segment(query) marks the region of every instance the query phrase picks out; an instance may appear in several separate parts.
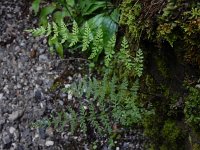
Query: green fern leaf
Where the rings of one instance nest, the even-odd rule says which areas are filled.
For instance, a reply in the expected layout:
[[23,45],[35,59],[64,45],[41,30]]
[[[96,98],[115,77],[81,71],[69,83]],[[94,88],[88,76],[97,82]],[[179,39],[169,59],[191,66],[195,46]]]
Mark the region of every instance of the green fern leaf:
[[116,41],[116,35],[114,34],[110,40],[109,40],[107,45],[108,45],[105,49],[105,66],[108,67],[113,57],[113,56],[115,53],[114,49]]
[[119,56],[119,60],[123,63],[128,70],[132,70],[131,69],[133,65],[130,54],[129,53],[129,46],[128,42],[124,36],[121,44],[121,46]]
[[42,26],[41,27],[34,29],[24,30],[33,34],[33,36],[41,36],[45,35],[46,32],[46,28]]
[[51,39],[51,40],[55,40],[58,36],[59,32],[57,24],[54,22],[52,24],[53,28],[53,32],[54,34],[52,38]]
[[101,54],[101,52],[103,49],[103,31],[101,27],[97,30],[97,32],[94,38],[92,50],[92,54],[90,55],[89,59],[94,59],[100,52]]
[[82,40],[83,44],[82,47],[82,51],[86,51],[89,46],[89,45],[91,41],[90,34],[91,34],[91,30],[87,22],[86,21],[84,29],[83,42]]
[[70,47],[74,46],[79,40],[78,37],[79,32],[79,28],[76,22],[76,21],[73,22],[72,33],[72,37],[71,42],[69,46]]
[[86,114],[85,110],[83,106],[81,106],[80,111],[80,115],[79,120],[81,129],[82,129],[84,134],[86,134],[87,130],[86,119]]
[[60,27],[60,32],[59,32],[62,38],[61,43],[63,44],[68,38],[68,30],[63,20],[61,20]]
[[52,27],[50,23],[48,23],[47,27],[47,31],[46,36],[48,37],[52,32]]
[[139,49],[136,53],[136,55],[134,59],[133,67],[134,67],[135,74],[139,77],[142,75],[143,69],[143,60],[144,58],[143,53],[141,49]]

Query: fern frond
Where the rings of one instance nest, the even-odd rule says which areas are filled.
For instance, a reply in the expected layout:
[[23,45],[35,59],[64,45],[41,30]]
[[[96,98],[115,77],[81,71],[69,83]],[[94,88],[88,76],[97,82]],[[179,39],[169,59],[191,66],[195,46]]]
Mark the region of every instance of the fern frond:
[[77,126],[77,120],[78,120],[76,112],[70,107],[68,107],[68,111],[69,111],[71,116],[70,121],[70,126],[72,134],[73,134]]
[[136,53],[136,55],[134,59],[133,67],[134,67],[135,74],[139,77],[142,75],[143,69],[143,60],[144,58],[143,53],[141,49],[139,49]]
[[52,38],[50,39],[52,40],[56,39],[58,36],[59,32],[57,24],[54,22],[52,23],[53,29],[53,34],[54,34]]
[[41,36],[45,35],[46,31],[46,28],[42,26],[41,27],[34,29],[30,29],[25,31],[32,33],[34,36]]
[[85,110],[83,106],[81,106],[80,111],[80,115],[79,120],[81,129],[82,129],[84,134],[86,134],[87,130],[87,127],[85,119],[86,121],[86,114]]
[[130,54],[129,53],[129,46],[128,42],[124,36],[121,44],[121,46],[119,56],[119,60],[123,63],[128,70],[132,70],[131,69],[133,65]]
[[87,50],[87,48],[88,48],[91,41],[90,37],[91,31],[91,30],[87,22],[85,23],[84,32],[83,39],[82,43],[83,41],[82,50],[83,51]]
[[46,37],[48,37],[52,32],[52,27],[50,23],[48,23],[46,31],[48,31],[46,33]]
[[68,30],[66,26],[66,25],[62,19],[61,21],[60,28],[60,32],[59,32],[62,38],[61,43],[63,44],[68,38]]
[[97,32],[94,38],[92,50],[92,54],[90,55],[89,59],[92,59],[96,57],[103,49],[103,31],[101,27],[97,30]]
[[77,23],[75,22],[77,21],[73,21],[72,32],[72,37],[71,42],[69,46],[70,47],[74,46],[79,40],[78,36],[79,32],[79,28]]
[[115,53],[114,49],[116,41],[116,35],[114,34],[110,40],[109,40],[106,48],[105,49],[105,66],[108,67],[113,57],[113,56]]
[[102,132],[102,130],[97,120],[97,115],[95,111],[94,104],[91,102],[89,106],[89,108],[90,112],[89,110],[90,115],[88,119],[93,127],[94,127],[100,135]]

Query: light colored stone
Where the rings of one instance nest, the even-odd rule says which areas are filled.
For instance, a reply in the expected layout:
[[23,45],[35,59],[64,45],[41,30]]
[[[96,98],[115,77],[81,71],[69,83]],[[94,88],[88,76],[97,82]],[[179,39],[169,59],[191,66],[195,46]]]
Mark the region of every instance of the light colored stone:
[[9,131],[12,135],[14,133],[16,129],[14,127],[10,127],[9,130]]
[[45,144],[47,146],[53,146],[54,145],[54,141],[46,141]]

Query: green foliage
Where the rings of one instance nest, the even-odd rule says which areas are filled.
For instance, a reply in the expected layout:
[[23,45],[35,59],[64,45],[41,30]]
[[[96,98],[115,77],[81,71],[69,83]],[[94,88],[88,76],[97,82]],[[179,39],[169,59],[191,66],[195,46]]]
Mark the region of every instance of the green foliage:
[[39,11],[39,7],[41,0],[34,0],[32,4],[32,8],[35,14],[36,16]]
[[133,68],[135,72],[135,74],[139,77],[142,75],[143,71],[143,62],[144,58],[143,53],[141,49],[138,49],[137,53],[136,51],[136,56],[135,56],[133,64]]
[[200,131],[200,118],[199,114],[200,108],[200,90],[196,88],[193,87],[189,87],[189,94],[187,98],[186,98],[184,111],[187,123],[196,130],[199,131]]
[[89,45],[91,41],[91,30],[87,22],[85,24],[83,38],[82,44],[83,43],[82,47],[82,51],[86,51],[89,46]]
[[181,146],[177,144],[178,140],[181,140],[182,136],[181,129],[177,126],[175,122],[171,121],[167,120],[169,121],[166,121],[163,127],[162,132],[162,136],[163,136],[165,140],[164,139],[164,143],[161,147],[161,149],[169,149],[169,148],[173,150],[173,149],[176,150],[179,148],[179,150]]
[[101,27],[98,29],[93,41],[92,52],[89,58],[89,59],[93,59],[99,55],[97,54],[100,54],[102,52],[103,48],[103,31]]
[[105,66],[108,67],[109,67],[109,65],[112,59],[114,54],[115,54],[114,47],[115,49],[116,38],[115,33],[110,40],[108,42],[107,46],[105,48]]
[[66,37],[67,38],[69,37],[68,28],[67,30],[66,26],[62,20],[59,27],[54,21],[52,24],[48,23],[47,27],[44,27],[42,26],[38,28],[34,29],[26,30],[26,31],[31,33],[35,36],[46,36],[48,37],[48,41],[50,48],[51,52],[53,52],[55,48],[60,56],[63,57],[63,48],[62,43],[66,41]]
[[128,70],[132,70],[130,69],[134,66],[133,65],[132,61],[130,57],[131,57],[129,53],[130,49],[129,51],[129,46],[128,42],[124,36],[121,44],[120,53],[119,51],[119,56],[118,56],[120,61],[123,63]]
[[[112,132],[112,125],[117,124],[125,126],[129,126],[136,123],[139,123],[142,118],[141,116],[142,114],[141,109],[139,109],[136,103],[138,86],[138,82],[136,82],[132,90],[137,91],[135,92],[128,91],[128,82],[125,78],[120,84],[117,80],[116,76],[114,76],[110,79],[105,75],[101,82],[94,78],[88,81],[84,79],[78,83],[73,84],[65,90],[73,94],[80,106],[80,113],[76,115],[79,116],[77,122],[79,122],[82,130],[86,133],[86,122],[88,122],[95,130],[99,135],[104,135],[110,136]],[[83,97],[85,94],[86,100],[83,101]],[[84,106],[88,110],[86,111],[84,110]]]
[[78,38],[79,32],[79,28],[76,22],[77,21],[73,21],[72,33],[72,37],[71,42],[69,46],[70,47],[74,46],[79,40]]

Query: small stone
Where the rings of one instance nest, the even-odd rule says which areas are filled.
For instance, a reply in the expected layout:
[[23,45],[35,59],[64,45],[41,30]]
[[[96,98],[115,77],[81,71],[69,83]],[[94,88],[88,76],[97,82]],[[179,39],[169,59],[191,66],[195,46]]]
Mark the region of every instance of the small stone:
[[22,116],[23,112],[22,110],[18,110],[9,115],[8,119],[11,121],[15,121],[16,120],[20,117]]
[[44,68],[40,66],[35,69],[38,71],[40,71]]
[[46,141],[45,144],[47,146],[53,146],[54,145],[54,141]]
[[4,144],[6,145],[12,142],[10,137],[6,132],[4,133],[3,134],[3,139],[2,139]]
[[42,96],[42,93],[38,90],[36,90],[35,93],[35,99],[37,100],[41,100]]
[[59,104],[63,106],[64,104],[64,102],[60,100],[59,99]]
[[47,39],[46,38],[43,40],[43,44],[46,44],[47,43]]
[[39,128],[39,134],[41,138],[41,139],[45,139],[46,138],[45,129],[46,128]]
[[41,48],[38,49],[38,50],[40,54],[43,54],[45,51],[45,49]]
[[16,129],[14,127],[10,127],[9,131],[12,135],[14,133]]
[[48,57],[44,54],[39,56],[39,61],[47,61],[48,59]]
[[49,136],[53,136],[53,128],[49,127],[46,129],[46,134]]
[[68,76],[68,80],[71,81],[72,81],[73,78],[70,76]]
[[3,97],[3,93],[0,93],[0,99],[1,101]]

